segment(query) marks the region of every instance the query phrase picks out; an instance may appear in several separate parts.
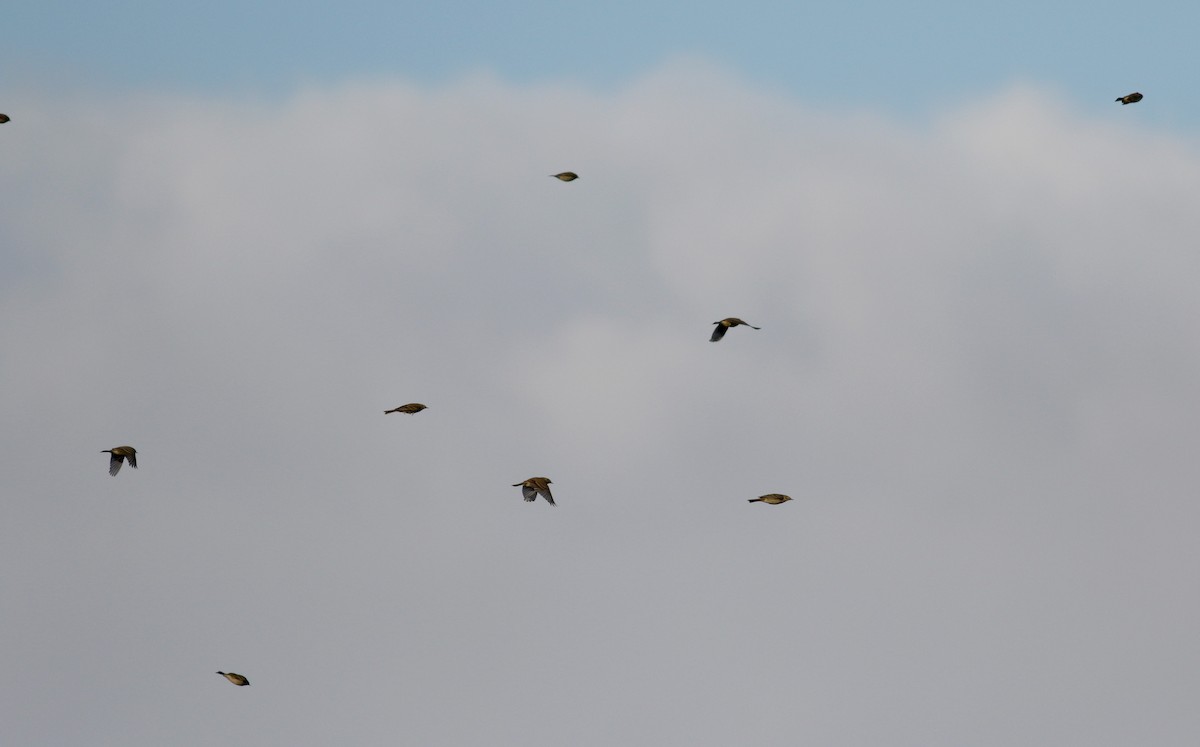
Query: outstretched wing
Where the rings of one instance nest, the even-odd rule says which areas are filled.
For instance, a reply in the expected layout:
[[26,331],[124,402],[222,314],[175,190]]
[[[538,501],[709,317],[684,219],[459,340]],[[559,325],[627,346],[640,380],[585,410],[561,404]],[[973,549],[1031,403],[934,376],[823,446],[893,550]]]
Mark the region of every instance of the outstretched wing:
[[709,342],[716,342],[722,339],[727,330],[727,327],[719,323],[715,327]]
[[548,487],[540,487],[537,492],[545,498],[550,505],[556,506],[555,502]]
[[523,497],[526,502],[531,502],[535,500],[537,496],[537,490],[532,487],[528,485],[523,485]]
[[123,460],[123,457],[114,453],[111,455],[109,472],[111,476],[115,476],[121,468]]

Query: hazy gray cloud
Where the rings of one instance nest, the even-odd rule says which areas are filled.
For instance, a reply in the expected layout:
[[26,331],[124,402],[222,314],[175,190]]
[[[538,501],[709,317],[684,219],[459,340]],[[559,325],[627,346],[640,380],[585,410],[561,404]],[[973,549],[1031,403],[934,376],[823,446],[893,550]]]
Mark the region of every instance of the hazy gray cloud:
[[[6,471],[0,545],[8,668],[5,727],[11,744],[203,745],[229,741],[298,744],[848,745],[1191,744],[1200,726],[1191,703],[1200,662],[1193,644],[1198,402],[1200,152],[1194,138],[1139,127],[1135,106],[1089,119],[1035,87],[1014,87],[914,124],[797,101],[702,67],[674,65],[609,94],[475,77],[440,89],[381,82],[307,91],[285,101],[139,99],[106,103],[48,98],[0,132],[0,358]],[[524,503],[513,483],[543,473],[552,478],[558,507]],[[140,468],[108,477],[106,448],[137,446]],[[757,325],[710,344],[711,323],[733,314]],[[409,400],[430,405],[414,418],[382,413]],[[796,498],[778,508],[746,502],[769,491]],[[216,670],[245,673],[252,687],[232,688]],[[582,176],[568,185],[548,176],[569,168]]]

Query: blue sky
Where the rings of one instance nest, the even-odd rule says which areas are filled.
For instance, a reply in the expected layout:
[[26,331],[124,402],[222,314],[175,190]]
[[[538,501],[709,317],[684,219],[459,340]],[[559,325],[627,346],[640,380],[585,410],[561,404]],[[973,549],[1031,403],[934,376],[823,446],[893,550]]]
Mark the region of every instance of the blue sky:
[[677,56],[699,56],[759,83],[846,106],[912,112],[944,106],[1018,82],[1043,83],[1082,105],[1100,107],[1128,90],[1141,89],[1156,100],[1157,114],[1190,123],[1197,118],[1189,102],[1192,38],[1200,13],[1142,4],[1098,5],[1091,3],[780,3],[546,2],[494,3],[284,2],[217,2],[188,5],[158,2],[28,3],[6,12],[0,79],[19,89],[29,80],[67,86],[212,92],[285,92],[304,85],[395,76],[432,84],[485,69],[514,82],[564,80],[602,88],[618,85]]

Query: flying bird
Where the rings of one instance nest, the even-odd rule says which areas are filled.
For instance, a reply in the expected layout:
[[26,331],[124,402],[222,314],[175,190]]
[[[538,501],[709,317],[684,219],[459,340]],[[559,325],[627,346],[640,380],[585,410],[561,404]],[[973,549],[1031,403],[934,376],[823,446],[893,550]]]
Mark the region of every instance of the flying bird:
[[716,325],[709,342],[716,342],[722,339],[728,329],[736,326],[743,325],[750,327],[757,330],[762,328],[753,326],[738,318],[728,318],[712,323]]
[[247,686],[250,684],[247,678],[243,675],[231,672],[224,672],[218,671],[216,673],[225,677],[228,681],[237,686]]
[[749,502],[763,502],[772,505],[778,505],[788,501],[792,500],[789,496],[781,494],[767,494],[755,499],[749,499]]
[[10,117],[8,115],[0,113],[0,124],[6,123],[10,121]]
[[408,414],[414,414],[428,408],[426,405],[418,403],[409,403],[387,411],[383,414],[388,414],[398,412]]
[[124,460],[128,459],[129,463],[132,468],[137,468],[136,453],[136,449],[130,446],[121,446],[108,450],[104,450],[100,453],[111,453],[109,474],[115,476],[120,470]]
[[1123,106],[1126,105],[1136,103],[1140,101],[1145,97],[1139,92],[1134,92],[1127,95],[1115,99],[1116,102],[1120,102]]
[[564,182],[569,182],[578,179],[579,177],[576,173],[568,171],[553,175],[549,175],[560,180]]
[[525,502],[533,502],[539,494],[552,506],[556,505],[549,488],[552,481],[548,478],[544,477],[532,477],[524,481],[513,485],[515,487],[520,485],[523,489],[523,494]]

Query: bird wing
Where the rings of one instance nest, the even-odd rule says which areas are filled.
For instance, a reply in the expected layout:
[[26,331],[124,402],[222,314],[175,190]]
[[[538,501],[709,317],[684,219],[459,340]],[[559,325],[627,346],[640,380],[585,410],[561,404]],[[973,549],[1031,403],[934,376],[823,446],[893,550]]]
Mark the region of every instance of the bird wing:
[[722,339],[725,334],[727,329],[724,325],[718,323],[712,334],[709,342],[716,342]]
[[122,465],[123,457],[114,453],[111,455],[109,472],[111,476],[115,476],[119,471]]
[[137,468],[136,453],[130,453],[127,457],[129,463],[132,468]]
[[556,504],[554,500],[548,487],[540,487],[537,492],[545,498],[550,505],[555,506]]
[[536,489],[528,485],[522,485],[524,501],[531,502],[535,500],[538,492]]

